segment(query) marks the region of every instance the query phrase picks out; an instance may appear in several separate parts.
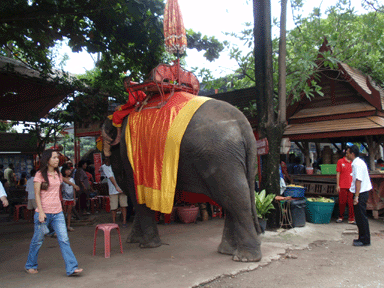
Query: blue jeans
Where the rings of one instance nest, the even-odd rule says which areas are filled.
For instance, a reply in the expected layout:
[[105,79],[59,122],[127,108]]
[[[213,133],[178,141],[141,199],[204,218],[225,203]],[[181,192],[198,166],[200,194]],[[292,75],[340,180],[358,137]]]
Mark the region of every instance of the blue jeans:
[[[74,273],[74,272],[78,267],[78,263],[74,255],[70,246],[67,230],[66,224],[63,212],[56,214],[46,214],[46,223],[48,227],[52,227],[55,232],[56,232],[58,241],[65,264],[66,268],[66,272],[68,276]],[[34,216],[34,234],[31,241],[27,262],[25,266],[26,269],[37,269],[38,265],[37,263],[39,250],[43,242],[44,238],[44,226],[39,221],[39,213],[36,212]]]

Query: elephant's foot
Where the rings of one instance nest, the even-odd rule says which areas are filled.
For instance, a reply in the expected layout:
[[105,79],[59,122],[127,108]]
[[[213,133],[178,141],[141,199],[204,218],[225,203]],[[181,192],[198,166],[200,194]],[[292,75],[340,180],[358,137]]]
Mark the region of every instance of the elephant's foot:
[[144,241],[142,233],[140,231],[133,229],[132,229],[126,241],[128,243],[140,243]]
[[139,237],[134,235],[130,235],[130,237],[129,235],[126,241],[126,243],[140,243],[142,241],[142,237]]
[[233,259],[234,261],[243,262],[257,262],[261,260],[262,258],[262,254],[260,248],[260,246],[258,246],[258,248],[252,251],[247,249],[239,249],[239,248],[234,252],[232,260]]
[[161,240],[157,240],[159,241],[153,241],[144,243],[140,243],[140,246],[138,247],[143,248],[154,248],[158,247],[162,245]]
[[233,255],[234,255],[235,251],[236,251],[236,247],[232,245],[227,241],[223,239],[218,248],[218,252],[222,254]]

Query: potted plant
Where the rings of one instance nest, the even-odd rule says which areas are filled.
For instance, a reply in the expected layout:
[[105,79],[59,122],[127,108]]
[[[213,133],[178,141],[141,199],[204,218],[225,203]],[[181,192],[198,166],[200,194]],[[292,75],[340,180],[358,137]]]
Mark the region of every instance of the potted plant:
[[274,194],[270,194],[266,195],[266,193],[265,189],[260,192],[259,193],[255,191],[255,199],[256,209],[259,220],[260,226],[263,234],[266,228],[266,215],[271,212],[270,211],[270,210],[275,209],[272,203],[275,197],[275,195]]

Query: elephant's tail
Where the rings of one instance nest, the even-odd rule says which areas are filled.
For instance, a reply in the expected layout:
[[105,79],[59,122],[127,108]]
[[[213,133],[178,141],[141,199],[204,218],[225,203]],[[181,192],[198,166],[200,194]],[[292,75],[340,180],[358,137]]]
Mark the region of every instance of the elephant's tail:
[[262,233],[259,223],[256,209],[255,196],[255,186],[256,166],[256,162],[257,156],[256,152],[257,150],[256,145],[256,141],[254,136],[252,132],[252,136],[247,146],[247,164],[246,162],[247,168],[247,176],[250,195],[250,198],[252,214],[255,227],[256,230],[258,234]]

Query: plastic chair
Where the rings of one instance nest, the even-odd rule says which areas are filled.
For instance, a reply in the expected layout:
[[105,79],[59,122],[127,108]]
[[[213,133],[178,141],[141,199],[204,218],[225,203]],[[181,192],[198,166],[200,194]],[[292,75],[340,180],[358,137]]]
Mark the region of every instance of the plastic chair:
[[110,207],[110,200],[109,196],[104,196],[105,204],[105,210],[108,214],[111,210]]
[[98,211],[99,209],[99,198],[97,197],[92,197],[94,198],[90,198],[90,204],[91,210],[91,214],[95,214],[95,206]]
[[[14,220],[15,222],[19,221],[19,216],[21,207],[22,208],[27,209],[27,204],[22,204],[18,205],[15,205]],[[25,213],[24,216],[26,215]]]
[[96,252],[96,244],[97,234],[98,230],[103,230],[104,232],[104,238],[105,254],[105,258],[110,258],[111,245],[110,238],[110,233],[112,229],[117,229],[118,234],[119,238],[120,248],[122,255],[123,253],[123,249],[121,239],[120,229],[118,225],[118,224],[111,223],[108,223],[104,224],[100,224],[96,226],[95,230],[94,243],[93,252],[93,256],[95,256]]

